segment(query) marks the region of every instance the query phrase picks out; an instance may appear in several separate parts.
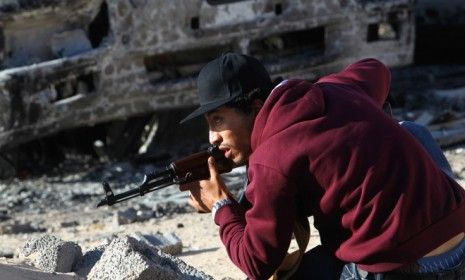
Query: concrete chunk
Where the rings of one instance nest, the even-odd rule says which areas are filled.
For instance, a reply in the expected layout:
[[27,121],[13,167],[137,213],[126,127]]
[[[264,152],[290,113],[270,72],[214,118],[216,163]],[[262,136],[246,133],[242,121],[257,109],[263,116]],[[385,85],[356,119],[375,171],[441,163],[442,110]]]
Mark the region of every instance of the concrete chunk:
[[71,272],[75,264],[79,262],[82,257],[81,247],[77,243],[62,240],[52,235],[44,235],[40,237],[28,240],[24,246],[20,251],[20,256],[30,259],[35,267],[47,272]]
[[213,279],[212,277],[186,264],[181,260],[170,255],[157,250],[141,241],[129,236],[120,236],[112,241],[106,248],[100,259],[92,269],[87,278],[88,280],[117,279],[125,280],[172,279]]

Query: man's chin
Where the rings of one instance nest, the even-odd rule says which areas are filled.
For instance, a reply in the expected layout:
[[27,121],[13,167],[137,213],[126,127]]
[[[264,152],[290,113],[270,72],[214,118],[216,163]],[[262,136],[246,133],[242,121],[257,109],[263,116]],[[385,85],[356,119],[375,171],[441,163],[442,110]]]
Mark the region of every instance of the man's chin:
[[236,159],[232,160],[233,166],[234,167],[238,167],[243,166],[247,164],[247,160],[245,160],[241,158],[240,159]]

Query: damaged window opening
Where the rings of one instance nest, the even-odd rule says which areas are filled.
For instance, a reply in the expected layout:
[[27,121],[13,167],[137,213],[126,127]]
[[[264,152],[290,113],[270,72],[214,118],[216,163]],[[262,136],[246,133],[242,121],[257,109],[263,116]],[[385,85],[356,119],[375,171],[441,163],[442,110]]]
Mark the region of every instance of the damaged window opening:
[[394,40],[398,40],[400,37],[400,24],[398,19],[399,17],[398,13],[394,12],[388,13],[388,21],[379,23],[369,24],[367,31],[367,42],[385,41]]
[[199,29],[200,26],[199,17],[195,17],[191,18],[191,27],[194,31],[195,30]]
[[251,42],[249,47],[251,55],[266,57],[286,56],[295,55],[303,52],[312,54],[313,55],[320,55],[324,53],[325,49],[325,27],[317,27],[310,29],[285,33],[277,34],[256,40],[252,41]]
[[88,33],[89,39],[93,48],[98,47],[102,41],[109,33],[110,27],[108,11],[108,6],[105,0],[101,5],[98,13],[94,19],[89,25],[88,29]]
[[282,5],[283,4],[279,3],[275,5],[275,15],[281,15],[282,13]]
[[94,77],[92,73],[86,74],[79,76],[76,78],[71,78],[51,86],[54,91],[55,91],[56,95],[54,102],[55,103],[64,99],[81,94],[87,94],[95,91]]
[[394,40],[398,40],[399,36],[398,32],[395,27],[395,26],[389,23],[378,23],[376,24],[371,24],[368,26],[367,37],[367,42],[386,41]]
[[144,59],[144,64],[151,83],[155,83],[161,81],[196,76],[200,70],[202,66],[222,53],[234,50],[231,45],[223,45],[221,46],[215,46],[202,49],[196,49],[183,51],[174,53],[162,54],[150,56],[146,56]]
[[3,28],[0,28],[0,69],[4,69],[4,62],[3,64],[5,53],[5,40]]
[[77,80],[79,86],[79,83],[82,83],[82,87],[80,89],[84,90],[83,91],[78,93],[88,93],[93,92],[95,91],[94,74],[92,73],[88,73],[90,74],[86,74],[79,76]]

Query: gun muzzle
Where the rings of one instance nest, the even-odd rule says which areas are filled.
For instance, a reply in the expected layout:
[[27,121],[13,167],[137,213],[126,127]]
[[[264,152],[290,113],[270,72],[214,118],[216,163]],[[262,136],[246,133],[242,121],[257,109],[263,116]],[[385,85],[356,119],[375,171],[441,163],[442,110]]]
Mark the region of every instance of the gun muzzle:
[[110,206],[114,204],[115,202],[115,197],[111,188],[108,182],[104,182],[102,183],[105,194],[106,197],[99,202],[97,206],[98,207],[105,205],[109,205]]

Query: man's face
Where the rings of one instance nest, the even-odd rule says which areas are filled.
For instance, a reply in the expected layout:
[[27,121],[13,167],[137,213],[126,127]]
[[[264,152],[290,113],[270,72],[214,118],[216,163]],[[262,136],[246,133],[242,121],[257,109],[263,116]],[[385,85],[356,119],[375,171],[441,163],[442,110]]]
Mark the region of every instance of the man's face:
[[217,109],[207,113],[205,116],[209,126],[209,140],[211,144],[218,145],[221,150],[225,151],[225,157],[231,160],[238,166],[246,164],[251,153],[250,138],[254,120],[255,113],[247,115],[238,111],[233,108],[222,106]]

